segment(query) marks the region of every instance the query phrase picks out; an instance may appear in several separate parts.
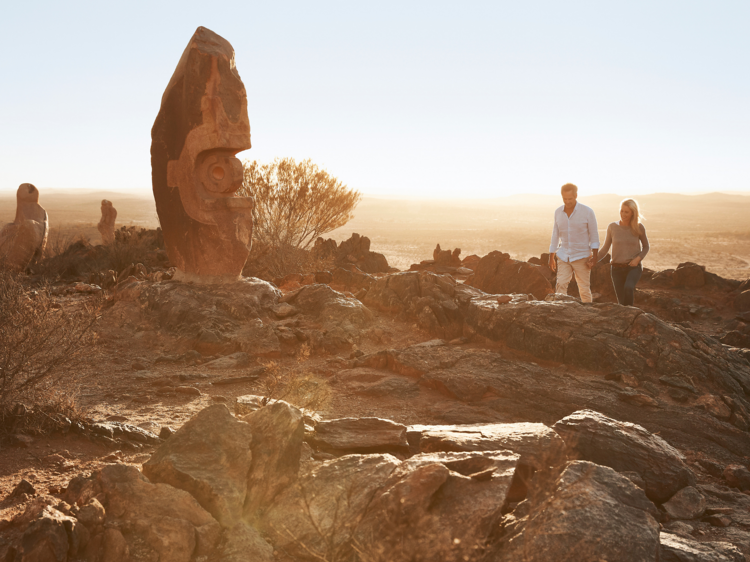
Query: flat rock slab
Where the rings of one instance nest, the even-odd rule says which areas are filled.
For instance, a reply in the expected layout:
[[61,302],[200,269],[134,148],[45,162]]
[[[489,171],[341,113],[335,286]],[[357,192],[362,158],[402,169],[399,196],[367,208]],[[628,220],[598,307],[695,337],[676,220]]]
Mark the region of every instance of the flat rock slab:
[[248,354],[244,352],[238,352],[216,359],[205,364],[204,367],[208,369],[231,369],[242,368],[248,366],[250,362],[250,358]]
[[247,488],[247,481],[252,459],[251,446],[253,439],[251,426],[236,419],[224,404],[216,404],[201,411],[178,430],[169,440],[165,442],[143,466],[143,473],[154,482],[162,482],[189,492],[225,527],[231,527],[241,519]]
[[311,440],[311,444],[322,449],[330,451],[366,452],[399,451],[408,450],[408,443],[406,435],[407,427],[387,419],[369,417],[367,418],[343,418],[318,422]]
[[408,426],[408,436],[410,443],[417,444],[419,451],[424,452],[453,451],[481,451],[508,450],[520,455],[519,463],[531,466],[536,469],[550,466],[565,459],[565,444],[557,433],[542,423],[516,423],[507,424],[438,425],[440,426],[420,425]]
[[543,562],[556,561],[597,562],[637,562],[659,560],[659,512],[640,489],[612,469],[584,461],[574,461],[568,465],[557,479],[550,481],[539,502],[528,499],[520,503],[504,522],[504,537],[493,560],[497,562]]
[[660,562],[745,562],[745,557],[742,552],[730,543],[722,542],[700,542],[670,533],[662,532],[660,536]]
[[696,482],[695,475],[685,463],[682,454],[658,436],[652,434],[639,425],[618,421],[591,410],[583,410],[574,413],[557,422],[553,427],[563,438],[570,451],[579,458],[607,466],[619,471],[632,471],[638,473],[644,480],[648,497],[659,503],[669,500],[675,493],[686,486],[694,486]]
[[338,372],[331,380],[331,384],[357,395],[375,397],[385,397],[406,399],[414,397],[419,394],[420,386],[416,381],[374,369],[364,368],[349,369]]

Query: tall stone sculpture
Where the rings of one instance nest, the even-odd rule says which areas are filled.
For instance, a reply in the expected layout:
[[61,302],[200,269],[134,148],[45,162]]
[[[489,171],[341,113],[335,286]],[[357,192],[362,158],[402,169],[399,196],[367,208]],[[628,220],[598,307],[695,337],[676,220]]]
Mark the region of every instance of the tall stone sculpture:
[[243,182],[243,167],[236,154],[251,147],[246,92],[235,66],[233,49],[229,42],[206,28],[199,27],[188,44],[163,95],[160,110],[153,127],[151,153],[153,190],[166,248],[170,261],[178,270],[175,278],[200,282],[220,282],[238,279],[251,248],[253,198],[236,196],[236,192]]
[[101,203],[101,219],[97,226],[105,246],[113,243],[115,239],[115,225],[117,214],[117,212],[111,201],[104,199]]
[[39,191],[33,184],[25,183],[20,185],[17,191],[17,209],[15,218],[13,222],[5,225],[0,232],[0,263],[9,268],[19,270],[24,270],[32,260],[40,258],[46,245],[49,228],[48,216],[45,210],[39,203]]

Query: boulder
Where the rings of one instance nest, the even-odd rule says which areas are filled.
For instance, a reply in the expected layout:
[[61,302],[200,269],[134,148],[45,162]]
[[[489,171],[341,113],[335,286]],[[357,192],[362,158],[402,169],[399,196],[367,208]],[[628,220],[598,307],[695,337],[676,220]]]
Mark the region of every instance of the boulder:
[[723,542],[699,542],[687,537],[665,532],[660,532],[660,562],[745,562],[745,557],[739,549],[729,543]]
[[666,501],[684,487],[696,485],[695,475],[686,464],[683,456],[659,436],[651,434],[639,425],[618,421],[591,410],[582,410],[565,417],[553,426],[554,430],[562,436],[571,452],[579,458],[613,468],[618,471],[632,471],[638,473],[643,479],[646,485],[645,492],[650,499],[660,503]]
[[745,466],[737,464],[731,464],[726,466],[723,472],[722,476],[731,487],[737,488],[743,491],[750,491],[750,471]]
[[242,515],[252,457],[250,446],[254,440],[250,425],[237,420],[224,404],[215,404],[204,409],[188,421],[143,464],[143,472],[153,483],[165,483],[190,493],[223,527],[231,527],[239,521]]
[[671,277],[675,287],[690,289],[696,289],[702,287],[706,284],[705,277],[705,267],[691,262],[679,263]]
[[164,93],[161,106],[152,129],[151,161],[154,198],[169,260],[177,269],[175,278],[207,283],[237,281],[250,252],[253,225],[252,214],[254,203],[253,197],[240,197],[236,193],[243,183],[243,167],[236,154],[251,147],[246,91],[235,66],[234,51],[228,41],[204,27],[199,27],[189,42]]
[[542,423],[510,423],[508,424],[480,424],[435,426],[423,425],[409,426],[408,433],[410,442],[416,443],[420,452],[481,451],[508,450],[521,456],[517,463],[539,469],[549,466],[565,459],[565,444],[557,433]]
[[111,464],[94,473],[94,480],[104,496],[104,505],[107,515],[107,523],[122,530],[130,551],[144,549],[161,562],[188,562],[195,556],[205,556],[213,552],[221,537],[221,526],[189,493],[166,484],[152,484],[135,467],[119,464]]
[[74,518],[67,516],[49,505],[26,527],[19,544],[15,547],[15,558],[10,557],[6,559],[22,562],[67,562],[69,553],[74,556],[85,547],[89,537],[88,530]]
[[247,493],[244,505],[245,515],[253,520],[261,515],[264,510],[273,502],[277,495],[296,481],[299,469],[301,448],[304,435],[304,419],[301,411],[285,402],[276,401],[240,417],[250,428],[253,434],[252,451],[253,459],[251,468],[247,475]]
[[697,489],[691,486],[687,486],[679,491],[666,502],[663,504],[663,508],[672,519],[681,520],[686,520],[695,519],[702,516],[706,509],[706,499]]
[[358,549],[365,552],[378,552],[383,560],[408,562],[414,560],[462,561],[476,559],[476,553],[484,551],[490,536],[502,517],[501,509],[510,490],[519,456],[506,451],[487,452],[435,453],[417,455],[403,462],[392,474],[382,489],[378,490],[366,513],[357,526],[353,541]]
[[502,538],[493,560],[500,562],[508,561],[541,562],[571,560],[578,562],[635,562],[659,560],[659,512],[642,491],[626,478],[610,468],[583,461],[574,461],[567,466],[559,477],[551,479],[539,488],[538,494],[523,501],[505,519],[502,530]]
[[408,450],[408,444],[406,434],[407,427],[390,420],[371,417],[369,418],[343,418],[318,422],[315,427],[315,431],[310,440],[312,445],[326,451],[335,452],[362,453],[389,452],[404,452]]
[[537,299],[544,299],[547,294],[554,293],[553,287],[542,272],[541,267],[529,263],[511,259],[509,255],[498,251],[494,251],[480,259],[475,268],[474,274],[467,279],[466,284],[491,294],[530,293]]
[[436,265],[443,265],[455,267],[461,267],[462,261],[460,257],[461,249],[456,247],[453,251],[449,250],[442,250],[438,243],[433,253],[433,260]]
[[[275,548],[296,559],[343,559],[353,554],[351,546],[352,536],[376,492],[382,488],[388,478],[400,463],[394,456],[386,455],[349,455],[321,463],[313,463],[309,470],[301,475],[296,485],[289,487],[281,493],[259,522],[260,530],[270,536]],[[310,551],[317,554],[311,556]]]
[[49,229],[49,223],[46,211],[38,202],[39,198],[39,191],[33,184],[25,183],[19,186],[16,196],[17,204],[15,217],[13,222],[5,225],[0,230],[0,264],[15,270],[24,270],[32,261],[41,257],[46,246]]

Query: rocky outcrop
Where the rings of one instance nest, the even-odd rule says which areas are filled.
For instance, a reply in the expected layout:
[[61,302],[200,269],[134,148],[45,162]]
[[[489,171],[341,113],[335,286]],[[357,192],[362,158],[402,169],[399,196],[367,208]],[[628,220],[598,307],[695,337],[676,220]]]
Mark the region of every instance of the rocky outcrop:
[[16,196],[17,204],[15,217],[13,222],[5,225],[0,230],[0,264],[10,269],[19,270],[24,270],[32,261],[41,257],[46,245],[49,229],[49,223],[46,211],[39,203],[39,191],[33,184],[25,183],[19,186]]
[[237,280],[249,255],[253,225],[252,212],[254,201],[252,197],[239,197],[236,193],[243,183],[243,167],[236,154],[251,147],[246,92],[235,65],[233,48],[225,39],[205,28],[199,27],[188,44],[162,97],[162,104],[152,129],[151,161],[154,198],[170,262],[177,268],[177,277],[200,282],[224,282]]
[[353,233],[350,238],[338,244],[332,239],[325,240],[321,237],[317,239],[311,252],[313,257],[324,260],[332,260],[336,266],[345,267],[351,264],[361,271],[367,273],[385,273],[391,270],[384,255],[370,250],[370,238]]
[[143,464],[143,472],[153,483],[165,483],[188,492],[224,527],[231,527],[240,520],[247,491],[248,477],[252,459],[251,446],[253,439],[251,428],[248,424],[237,420],[222,403],[204,409],[183,426]]
[[495,298],[483,297],[470,300],[466,314],[466,323],[479,334],[526,352],[540,359],[554,361],[595,371],[629,371],[637,374],[639,378],[658,383],[661,376],[687,376],[713,393],[735,393],[741,405],[738,409],[738,427],[748,427],[748,405],[744,398],[745,391],[750,391],[750,370],[742,359],[728,352],[715,340],[688,329],[674,326],[636,308],[607,304],[582,305],[576,302],[523,303],[500,305]]
[[[370,378],[377,373],[398,374],[417,383],[437,390],[449,398],[460,400],[473,408],[474,414],[484,420],[505,423],[525,421],[550,425],[578,410],[595,408],[606,416],[637,424],[660,436],[676,447],[693,449],[697,447],[731,461],[750,454],[750,438],[745,430],[727,420],[719,418],[698,404],[698,396],[706,391],[696,389],[696,394],[672,385],[691,384],[685,372],[667,377],[658,373],[640,372],[634,369],[624,369],[593,373],[552,363],[539,364],[509,358],[507,354],[477,349],[465,349],[437,341],[366,355],[352,362],[355,368],[371,369]],[[465,415],[455,420],[451,410],[437,412],[443,423],[467,423]],[[731,395],[737,399],[734,408],[743,416],[743,390]],[[706,368],[715,357],[708,354],[701,368]],[[692,379],[700,388],[707,383],[696,376]],[[717,367],[723,363],[717,362],[716,373],[726,374]],[[549,303],[536,303],[545,308]]]
[[642,491],[629,480],[612,469],[584,461],[576,461],[569,464],[558,478],[548,480],[546,485],[538,484],[549,492],[536,498],[530,498],[519,504],[504,521],[502,540],[493,559],[497,561],[547,562],[553,560],[575,560],[579,562],[598,562],[603,559],[612,562],[636,562],[659,559],[659,512]]
[[461,249],[456,247],[454,250],[442,250],[439,243],[433,252],[433,259],[429,260],[424,260],[417,264],[411,264],[409,271],[429,271],[438,274],[450,274],[458,278],[463,279],[467,278],[471,273],[479,260],[478,256],[470,256],[467,263],[472,266],[470,267],[464,264],[460,257]]
[[533,295],[537,299],[544,299],[546,295],[554,292],[554,288],[542,272],[541,267],[529,263],[511,259],[509,255],[498,251],[494,251],[480,259],[472,275],[467,279],[466,284],[479,289],[486,293],[493,294],[528,293]]
[[592,410],[582,410],[574,413],[557,422],[553,427],[557,433],[561,435],[572,454],[578,458],[613,468],[619,472],[636,472],[644,481],[646,495],[653,501],[661,503],[667,500],[684,487],[694,485],[696,481],[695,476],[685,463],[684,457],[660,437],[652,434],[636,424],[620,422]]
[[462,335],[464,319],[460,307],[466,305],[473,297],[481,295],[480,291],[463,284],[457,284],[453,278],[428,272],[407,272],[394,274],[376,280],[371,286],[364,299],[364,303],[367,307],[380,311],[399,315],[416,320],[418,325],[439,337],[454,338]]

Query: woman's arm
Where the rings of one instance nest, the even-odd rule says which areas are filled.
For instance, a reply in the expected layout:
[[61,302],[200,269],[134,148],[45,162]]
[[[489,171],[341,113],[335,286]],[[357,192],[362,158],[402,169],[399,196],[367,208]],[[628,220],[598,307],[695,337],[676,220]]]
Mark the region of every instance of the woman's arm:
[[635,267],[641,262],[648,252],[650,248],[647,236],[646,237],[645,227],[640,223],[639,228],[640,232],[639,237],[642,249],[640,253],[628,263],[631,267]]
[[599,258],[599,262],[603,260],[609,249],[612,243],[611,224],[607,227],[607,232],[604,244],[600,249],[598,254]]

